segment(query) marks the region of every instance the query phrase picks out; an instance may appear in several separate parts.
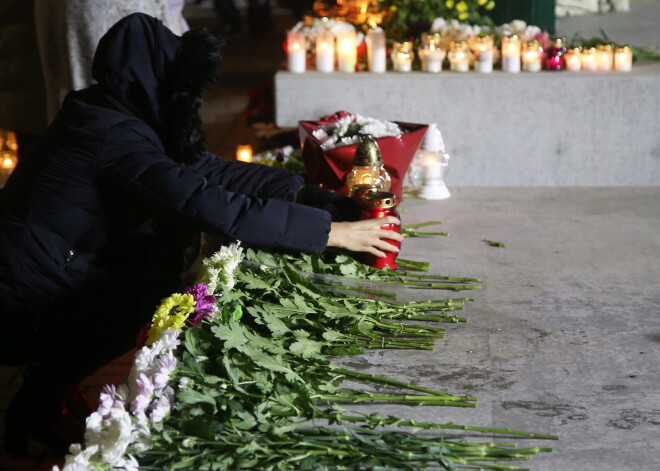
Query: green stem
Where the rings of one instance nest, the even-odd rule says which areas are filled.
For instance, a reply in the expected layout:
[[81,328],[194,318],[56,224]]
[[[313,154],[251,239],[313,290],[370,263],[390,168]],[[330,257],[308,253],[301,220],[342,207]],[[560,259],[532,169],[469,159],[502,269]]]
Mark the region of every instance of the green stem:
[[442,221],[428,221],[430,222],[425,222],[416,224],[408,225],[402,225],[402,230],[413,229],[420,229],[418,228],[434,225],[439,225],[443,224]]
[[453,395],[428,388],[414,385],[412,384],[376,375],[349,370],[339,367],[332,367],[331,371],[351,379],[360,380],[370,383],[380,384],[384,384],[397,387],[399,388],[412,390],[437,396],[448,397],[453,397]]

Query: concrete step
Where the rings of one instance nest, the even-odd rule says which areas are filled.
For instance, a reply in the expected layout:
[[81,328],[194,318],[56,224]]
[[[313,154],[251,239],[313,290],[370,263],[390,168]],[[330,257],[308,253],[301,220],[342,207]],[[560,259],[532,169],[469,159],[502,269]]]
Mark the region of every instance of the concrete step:
[[438,75],[420,72],[375,74],[364,72],[351,74],[306,72],[299,75],[280,70],[276,75],[276,121],[278,126],[293,126],[300,120],[312,120],[341,109],[381,119],[422,123],[437,123],[452,159],[447,184],[464,186],[660,186],[660,64],[634,65],[632,72],[572,72],[505,73],[497,70],[490,74],[442,72]]

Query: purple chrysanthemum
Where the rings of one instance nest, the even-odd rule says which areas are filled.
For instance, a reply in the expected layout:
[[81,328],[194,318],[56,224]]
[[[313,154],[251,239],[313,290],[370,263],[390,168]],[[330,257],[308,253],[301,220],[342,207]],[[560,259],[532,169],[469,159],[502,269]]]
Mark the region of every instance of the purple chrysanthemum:
[[202,319],[210,317],[215,313],[216,309],[215,303],[216,301],[215,296],[207,293],[207,285],[203,283],[200,283],[189,288],[185,294],[188,294],[192,295],[195,302],[195,312],[189,316],[187,322],[193,325],[198,326]]

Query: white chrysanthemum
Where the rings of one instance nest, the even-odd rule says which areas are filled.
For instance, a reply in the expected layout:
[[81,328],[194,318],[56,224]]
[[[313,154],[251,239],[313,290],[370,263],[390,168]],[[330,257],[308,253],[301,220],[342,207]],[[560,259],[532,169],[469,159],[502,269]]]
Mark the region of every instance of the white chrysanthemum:
[[152,379],[155,394],[160,394],[168,384],[170,377],[176,366],[177,362],[172,352],[170,351],[159,358],[154,368]]
[[173,400],[172,396],[162,395],[158,399],[151,412],[150,417],[153,423],[161,422],[170,412]]
[[[65,457],[65,462],[62,471],[76,471],[91,470],[95,469],[93,465],[90,464],[90,459],[98,452],[98,446],[88,446],[84,450],[80,444],[72,444],[69,449],[70,454]],[[59,471],[59,467],[54,467],[52,471]]]
[[131,455],[128,455],[121,460],[115,464],[114,469],[123,469],[127,471],[139,471],[139,464],[136,458]]
[[228,246],[224,246],[218,251],[210,257],[203,261],[204,269],[202,269],[196,283],[205,283],[208,287],[209,294],[216,292],[218,284],[222,284],[230,291],[235,284],[234,273],[238,265],[243,259],[243,249],[238,242]]
[[131,442],[131,436],[133,427],[130,414],[122,408],[117,407],[112,410],[110,419],[104,422],[104,429],[100,435],[101,441],[99,445],[102,457],[104,462],[114,465],[121,461],[127,449]]

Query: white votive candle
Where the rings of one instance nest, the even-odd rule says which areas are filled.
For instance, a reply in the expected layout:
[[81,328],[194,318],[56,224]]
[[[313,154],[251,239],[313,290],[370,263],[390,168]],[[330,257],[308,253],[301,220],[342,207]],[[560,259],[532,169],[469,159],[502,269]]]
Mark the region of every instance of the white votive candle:
[[315,58],[317,71],[325,73],[330,73],[334,71],[335,61],[334,34],[329,31],[320,31],[316,37],[316,56]]
[[582,67],[581,50],[580,48],[571,48],[573,49],[568,49],[564,56],[566,70],[574,72],[580,71]]
[[356,33],[354,30],[350,31],[341,31],[337,33],[337,48],[338,70],[342,72],[349,73],[355,72],[357,61],[357,56]]
[[616,48],[614,56],[614,67],[616,71],[624,72],[628,72],[632,70],[632,66],[633,56],[632,49],[628,46]]
[[519,37],[515,35],[502,38],[501,55],[502,53],[502,70],[506,72],[513,73],[521,72],[521,60],[520,56],[521,48],[521,43]]
[[288,69],[290,72],[297,73],[303,73],[306,69],[306,47],[304,34],[300,31],[287,31],[287,47]]
[[583,50],[580,56],[582,68],[583,71],[592,72],[597,71],[596,52],[596,48],[589,48]]
[[386,37],[383,29],[379,27],[368,30],[366,38],[367,42],[368,69],[370,72],[379,73],[385,73],[387,68],[386,63]]
[[238,145],[236,151],[236,160],[249,163],[252,162],[253,151],[251,145]]

